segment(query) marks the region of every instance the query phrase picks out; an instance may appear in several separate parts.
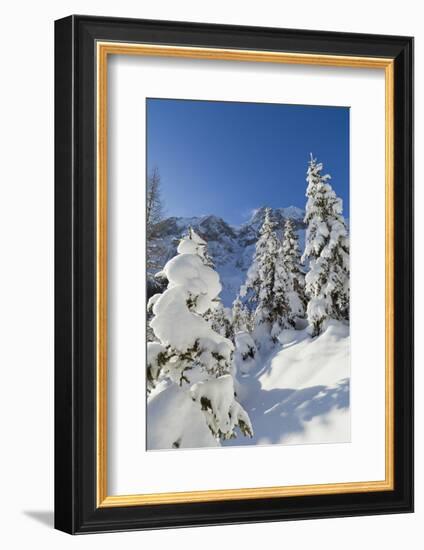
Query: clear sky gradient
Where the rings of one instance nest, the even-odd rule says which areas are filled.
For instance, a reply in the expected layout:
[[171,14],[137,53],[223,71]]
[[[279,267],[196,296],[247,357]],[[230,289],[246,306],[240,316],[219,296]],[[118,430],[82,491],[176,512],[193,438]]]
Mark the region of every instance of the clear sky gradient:
[[343,200],[345,218],[349,216],[349,108],[271,104],[156,99],[147,99],[147,166],[149,171],[154,167],[158,168],[161,176],[163,197],[167,216],[198,216],[213,214],[220,216],[230,223],[238,225],[247,220],[253,210],[261,206],[284,207],[293,205],[301,208],[305,207],[306,172],[310,151],[324,164],[324,173],[331,173],[331,185]]

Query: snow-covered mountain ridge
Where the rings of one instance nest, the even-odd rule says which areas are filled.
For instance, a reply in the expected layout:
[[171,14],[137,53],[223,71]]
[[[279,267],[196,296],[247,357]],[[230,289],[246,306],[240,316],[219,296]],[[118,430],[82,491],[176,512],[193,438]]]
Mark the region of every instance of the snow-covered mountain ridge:
[[[208,243],[208,251],[220,276],[223,289],[221,293],[221,298],[225,306],[231,305],[245,279],[247,270],[250,266],[254,249],[265,215],[265,207],[260,207],[252,212],[251,218],[239,227],[232,226],[220,217],[213,215],[186,218],[180,217],[170,217],[163,220],[155,226],[155,237],[154,241],[160,251],[158,261],[159,265],[164,266],[166,262],[176,254],[176,248],[180,239],[187,231],[190,226]],[[282,230],[285,220],[289,218],[293,220],[299,234],[301,247],[303,247],[305,226],[303,222],[304,210],[291,205],[290,207],[272,209],[272,217],[277,224],[278,231]],[[152,280],[150,276],[148,281],[152,286]]]

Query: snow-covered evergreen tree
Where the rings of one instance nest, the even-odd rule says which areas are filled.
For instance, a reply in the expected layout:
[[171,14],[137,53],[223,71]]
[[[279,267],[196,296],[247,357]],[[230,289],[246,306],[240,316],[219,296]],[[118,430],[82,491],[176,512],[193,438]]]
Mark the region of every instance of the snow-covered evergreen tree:
[[274,280],[274,284],[272,290],[273,306],[272,315],[270,316],[271,330],[271,337],[275,342],[282,330],[287,328],[291,328],[292,326],[289,320],[290,314],[290,310],[287,291],[288,287],[288,275],[285,268],[284,257],[281,246],[280,246],[276,255]]
[[326,319],[349,320],[349,241],[347,228],[342,212],[342,200],[338,197],[329,183],[331,176],[321,174],[323,167],[311,154],[306,179],[308,183],[306,194],[307,198],[305,221],[307,225],[305,250],[301,260],[310,267],[305,279],[306,285],[305,289],[308,298],[307,317],[313,331],[313,336],[322,333],[323,324]]
[[[214,331],[226,338],[233,339],[233,332],[229,313],[223,305],[218,295],[214,300],[211,300],[211,307],[202,315],[209,323]],[[197,234],[192,227],[189,226],[188,233],[181,242],[178,250],[183,252],[197,255],[201,260],[204,265],[213,269],[214,265],[213,261],[209,254],[206,241]]]
[[241,373],[243,375],[248,374],[255,364],[255,361],[257,353],[257,348],[255,343],[249,332],[243,331],[235,333],[235,357],[236,371]]
[[250,312],[248,308],[244,305],[239,296],[233,301],[232,310],[232,323],[234,335],[238,332],[251,332],[253,328],[252,321],[252,317]]
[[240,294],[247,299],[247,303],[252,306],[254,329],[259,344],[264,334],[268,334],[274,341],[280,328],[284,327],[284,320],[287,316],[288,310],[287,298],[285,293],[286,275],[280,252],[280,244],[276,232],[276,225],[271,218],[271,211],[268,207],[265,212],[265,217],[256,246],[252,264],[248,271],[246,283],[242,286]]
[[216,303],[214,304],[214,308],[209,310],[205,313],[204,317],[210,324],[212,329],[219,334],[233,341],[234,337],[234,331],[231,319],[231,311],[222,304],[221,300],[216,300]]
[[190,225],[187,235],[183,237],[178,247],[178,252],[185,253],[194,254],[200,257],[203,264],[214,269],[214,265],[212,259],[209,255],[206,241],[199,236]]
[[305,278],[301,264],[301,257],[297,233],[296,232],[294,222],[289,218],[285,220],[283,241],[281,249],[282,259],[285,271],[286,279],[286,293],[288,304],[288,311],[287,320],[289,325],[295,328],[297,319],[305,317],[306,302],[305,289]]
[[150,173],[147,179],[146,200],[146,253],[147,269],[150,276],[152,272],[158,269],[160,264],[159,260],[160,256],[163,252],[163,248],[160,242],[156,237],[156,232],[158,224],[163,218],[163,214],[164,210],[161,192],[161,179],[159,171],[156,166]]
[[167,289],[161,294],[155,295],[148,301],[154,315],[149,325],[153,331],[157,341],[148,343],[148,356],[147,375],[148,385],[153,388],[159,379],[166,379],[186,389],[204,413],[207,424],[215,437],[226,439],[234,436],[237,425],[245,435],[252,435],[252,429],[248,415],[235,399],[232,369],[234,347],[231,341],[213,330],[210,324],[204,317],[206,311],[214,309],[221,287],[218,274],[206,264],[204,254],[207,243],[192,231],[179,244],[176,256],[166,263],[163,271],[168,283]]

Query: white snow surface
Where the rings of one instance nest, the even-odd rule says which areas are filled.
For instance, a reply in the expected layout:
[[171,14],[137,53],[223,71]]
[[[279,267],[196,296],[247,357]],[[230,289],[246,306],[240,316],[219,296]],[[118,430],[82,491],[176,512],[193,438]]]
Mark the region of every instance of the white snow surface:
[[348,344],[349,338],[349,326],[337,321],[330,321],[322,335],[312,339],[308,336],[307,331],[285,330],[281,333],[279,340],[283,345],[281,350],[275,354],[265,372],[258,377],[263,389],[267,390],[277,388],[290,388],[301,389],[317,385],[331,386],[341,380],[349,377],[350,365],[349,348]]
[[[234,386],[242,411],[233,411],[247,414],[250,419],[254,433],[252,438],[243,436],[236,428],[237,438],[217,442],[208,428],[205,413],[189,395],[175,384],[161,384],[153,391],[148,400],[148,431],[147,449],[170,449],[176,440],[180,448],[283,444],[317,444],[350,442],[349,384],[350,380],[350,347],[349,326],[342,322],[330,320],[321,336],[312,339],[307,330],[284,330],[279,336],[279,341],[272,350],[264,353],[256,352],[255,359],[246,365],[237,350],[247,349],[248,339],[240,332],[235,353],[237,376]],[[209,385],[195,384],[192,395],[197,400],[204,395],[209,399],[215,399],[218,394],[216,386],[222,384],[227,386],[228,391],[223,393],[229,398],[233,390],[230,378],[217,379]],[[219,403],[219,410],[226,411],[226,403]]]
[[[349,396],[350,368],[350,347],[349,326],[341,322],[331,320],[322,334],[312,339],[307,330],[284,330],[279,337],[279,342],[273,350],[265,355],[258,355],[254,369],[239,379],[238,399],[248,414],[252,423],[254,434],[252,439],[242,437],[222,442],[223,446],[234,445],[304,444],[321,443],[341,443],[350,441],[350,419]],[[240,365],[236,369],[240,373]]]
[[152,450],[180,448],[215,447],[219,445],[206,424],[204,415],[197,404],[190,398],[189,394],[173,382],[168,385],[163,384],[148,398],[147,409],[148,426],[147,433],[147,449]]

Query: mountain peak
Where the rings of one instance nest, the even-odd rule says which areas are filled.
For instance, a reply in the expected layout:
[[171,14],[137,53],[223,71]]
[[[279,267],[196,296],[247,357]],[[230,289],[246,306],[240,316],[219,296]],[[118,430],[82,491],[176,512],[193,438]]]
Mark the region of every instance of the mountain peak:
[[304,209],[302,209],[293,205],[285,208],[280,208],[278,209],[282,214],[285,218],[289,218],[300,221],[303,220],[305,213]]
[[[298,222],[302,222],[305,214],[304,210],[298,207],[292,205],[287,207],[277,208],[270,208],[271,212],[271,216],[278,222],[288,218]],[[262,206],[253,210],[249,221],[244,224],[245,226],[248,225],[262,223],[264,219],[267,206]]]
[[[255,245],[265,216],[266,205],[253,210],[249,221],[238,227],[233,227],[219,216],[212,214],[190,217],[168,217],[157,224],[155,232],[155,239],[159,256],[156,260],[160,267],[176,254],[176,245],[191,226],[197,234],[207,242],[209,255],[211,256],[220,275],[223,288],[221,295],[224,305],[230,306],[245,279],[247,271],[251,263]],[[271,213],[277,223],[279,235],[282,233],[285,219],[290,218],[294,221],[296,229],[303,239],[305,225],[303,221],[304,211],[294,205],[284,208],[273,208]]]

